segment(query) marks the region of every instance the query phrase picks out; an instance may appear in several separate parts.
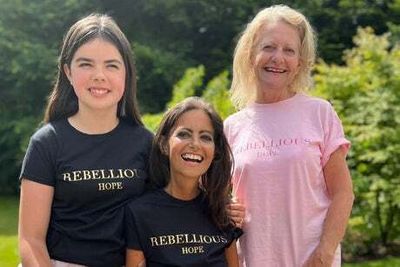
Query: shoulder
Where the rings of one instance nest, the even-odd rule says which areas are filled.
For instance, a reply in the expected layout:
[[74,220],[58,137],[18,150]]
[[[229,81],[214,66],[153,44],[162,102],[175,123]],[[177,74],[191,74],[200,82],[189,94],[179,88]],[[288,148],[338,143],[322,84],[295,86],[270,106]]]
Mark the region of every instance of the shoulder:
[[234,126],[237,124],[241,122],[241,120],[245,118],[246,114],[246,109],[243,109],[239,111],[235,113],[234,113],[227,117],[224,121],[224,125],[229,127]]
[[295,105],[298,105],[300,109],[304,110],[308,110],[310,114],[314,115],[313,116],[317,115],[318,117],[325,118],[330,116],[335,113],[334,107],[332,105],[328,100],[319,97],[307,95],[305,94],[298,94],[300,95],[296,98]]
[[227,117],[224,121],[224,127],[225,133],[228,137],[232,135],[235,132],[243,128],[244,123],[248,121],[248,118],[246,118],[246,109],[243,109]]
[[314,96],[312,96],[302,93],[300,93],[296,99],[297,103],[302,103],[306,104],[310,106],[314,106],[323,108],[327,108],[331,107],[331,103],[328,101],[322,98]]
[[144,127],[140,125],[131,123],[122,120],[120,128],[119,129],[118,134],[114,135],[115,141],[121,144],[121,142],[125,144],[125,146],[130,148],[131,153],[138,153],[148,155],[151,149],[153,138],[153,133],[152,133]]
[[141,138],[141,140],[145,140],[152,141],[153,137],[153,133],[151,132],[143,126],[125,121],[122,120],[121,123],[121,127],[122,131],[123,131],[134,137],[139,138]]
[[152,190],[144,193],[144,194],[137,198],[131,201],[127,206],[128,209],[136,213],[142,211],[151,212],[151,207],[160,203],[162,203],[163,200],[164,202],[163,194],[159,191],[163,189],[155,189],[157,190]]
[[62,134],[65,132],[66,124],[65,126],[66,121],[64,120],[59,120],[61,121],[56,121],[44,124],[32,135],[31,140],[31,141],[36,142],[45,142],[55,140]]
[[225,119],[224,124],[224,132],[227,138],[229,143],[232,145],[235,141],[237,137],[238,136],[242,133],[248,129],[247,124],[251,122],[250,121],[247,112],[247,108],[244,109],[239,111],[231,115]]

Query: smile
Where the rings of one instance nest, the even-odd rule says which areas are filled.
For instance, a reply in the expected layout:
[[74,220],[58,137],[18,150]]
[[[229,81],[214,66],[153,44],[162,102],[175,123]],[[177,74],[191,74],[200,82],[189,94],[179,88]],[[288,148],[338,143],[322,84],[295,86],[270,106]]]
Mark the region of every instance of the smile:
[[181,156],[183,160],[188,161],[199,163],[201,163],[203,161],[203,157],[199,155],[187,153],[186,153]]
[[92,94],[100,96],[101,95],[102,95],[106,94],[110,92],[111,91],[105,88],[96,88],[92,87],[90,88],[89,89],[89,90]]
[[285,73],[286,71],[287,70],[276,68],[270,67],[266,67],[263,69],[269,72],[278,73]]

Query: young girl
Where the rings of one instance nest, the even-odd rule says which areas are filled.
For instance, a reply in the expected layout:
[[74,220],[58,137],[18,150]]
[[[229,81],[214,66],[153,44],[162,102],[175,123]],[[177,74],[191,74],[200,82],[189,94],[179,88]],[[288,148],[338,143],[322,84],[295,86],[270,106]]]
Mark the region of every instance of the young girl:
[[227,141],[223,133],[223,124],[221,119],[211,107],[199,98],[193,97],[185,100],[167,112],[156,134],[153,144],[150,160],[150,180],[156,189],[129,204],[126,209],[127,267],[144,265],[149,266],[238,266],[238,261],[235,242],[242,232],[233,227],[225,208],[229,198],[232,157]]
[[45,125],[32,136],[23,164],[20,178],[21,182],[19,233],[20,254],[23,266],[123,266],[125,256],[125,244],[123,236],[123,207],[128,200],[136,197],[142,193],[147,175],[147,164],[153,135],[142,126],[136,103],[136,75],[129,43],[114,21],[106,15],[91,15],[76,22],[66,34],[59,61],[57,80],[49,100],[44,119]]

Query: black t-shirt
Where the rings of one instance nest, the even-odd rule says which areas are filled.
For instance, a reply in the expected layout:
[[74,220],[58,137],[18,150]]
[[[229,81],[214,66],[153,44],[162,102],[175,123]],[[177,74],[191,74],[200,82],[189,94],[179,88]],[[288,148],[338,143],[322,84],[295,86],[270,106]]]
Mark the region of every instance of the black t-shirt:
[[124,206],[127,202],[143,193],[144,187],[148,174],[148,161],[152,138],[152,134],[143,127],[129,124],[121,120],[118,126],[109,133],[96,135],[89,135],[78,131],[74,128],[65,119],[47,124],[38,130],[31,138],[23,163],[20,177],[54,187],[54,195],[51,212],[51,216],[47,234],[47,247],[51,258],[63,261],[92,266],[120,266],[124,264],[125,256],[125,245],[123,228],[124,214]]
[[142,250],[146,259],[146,266],[150,267],[161,266],[170,266],[201,267],[208,266],[217,267],[227,266],[225,255],[225,248],[229,246],[233,240],[237,239],[241,234],[241,230],[232,228],[224,231],[219,230],[210,219],[207,212],[208,206],[203,194],[190,201],[185,201],[174,198],[161,189],[148,193],[136,200],[129,203],[126,207],[126,229],[127,247],[131,249]]

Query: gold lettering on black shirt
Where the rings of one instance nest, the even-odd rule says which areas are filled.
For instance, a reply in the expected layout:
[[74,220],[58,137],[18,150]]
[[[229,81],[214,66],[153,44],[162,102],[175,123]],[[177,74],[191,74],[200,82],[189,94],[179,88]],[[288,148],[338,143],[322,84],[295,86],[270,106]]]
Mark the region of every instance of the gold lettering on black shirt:
[[64,181],[73,182],[85,181],[94,180],[98,180],[99,182],[97,185],[99,191],[119,190],[123,189],[123,185],[122,181],[115,181],[115,179],[130,179],[138,177],[138,169],[100,169],[98,170],[77,170],[69,172],[63,173],[62,177]]
[[172,235],[166,235],[150,237],[150,242],[152,247],[161,246],[171,245],[188,244],[200,244],[223,243],[227,243],[228,241],[224,236],[220,235],[211,235],[191,234],[176,234]]
[[113,179],[115,179],[134,178],[138,176],[138,170],[136,169],[102,169],[98,170],[79,170],[63,173],[62,176],[64,181],[74,182],[79,181],[86,180]]
[[170,235],[163,235],[150,237],[149,239],[152,247],[171,246],[178,245],[182,245],[181,250],[182,255],[193,254],[200,254],[205,252],[203,244],[217,244],[221,243],[226,244],[228,241],[224,236],[220,235],[213,235],[191,234],[174,234]]
[[98,190],[101,191],[118,190],[123,189],[122,182],[108,182],[104,183],[99,183],[98,186]]

